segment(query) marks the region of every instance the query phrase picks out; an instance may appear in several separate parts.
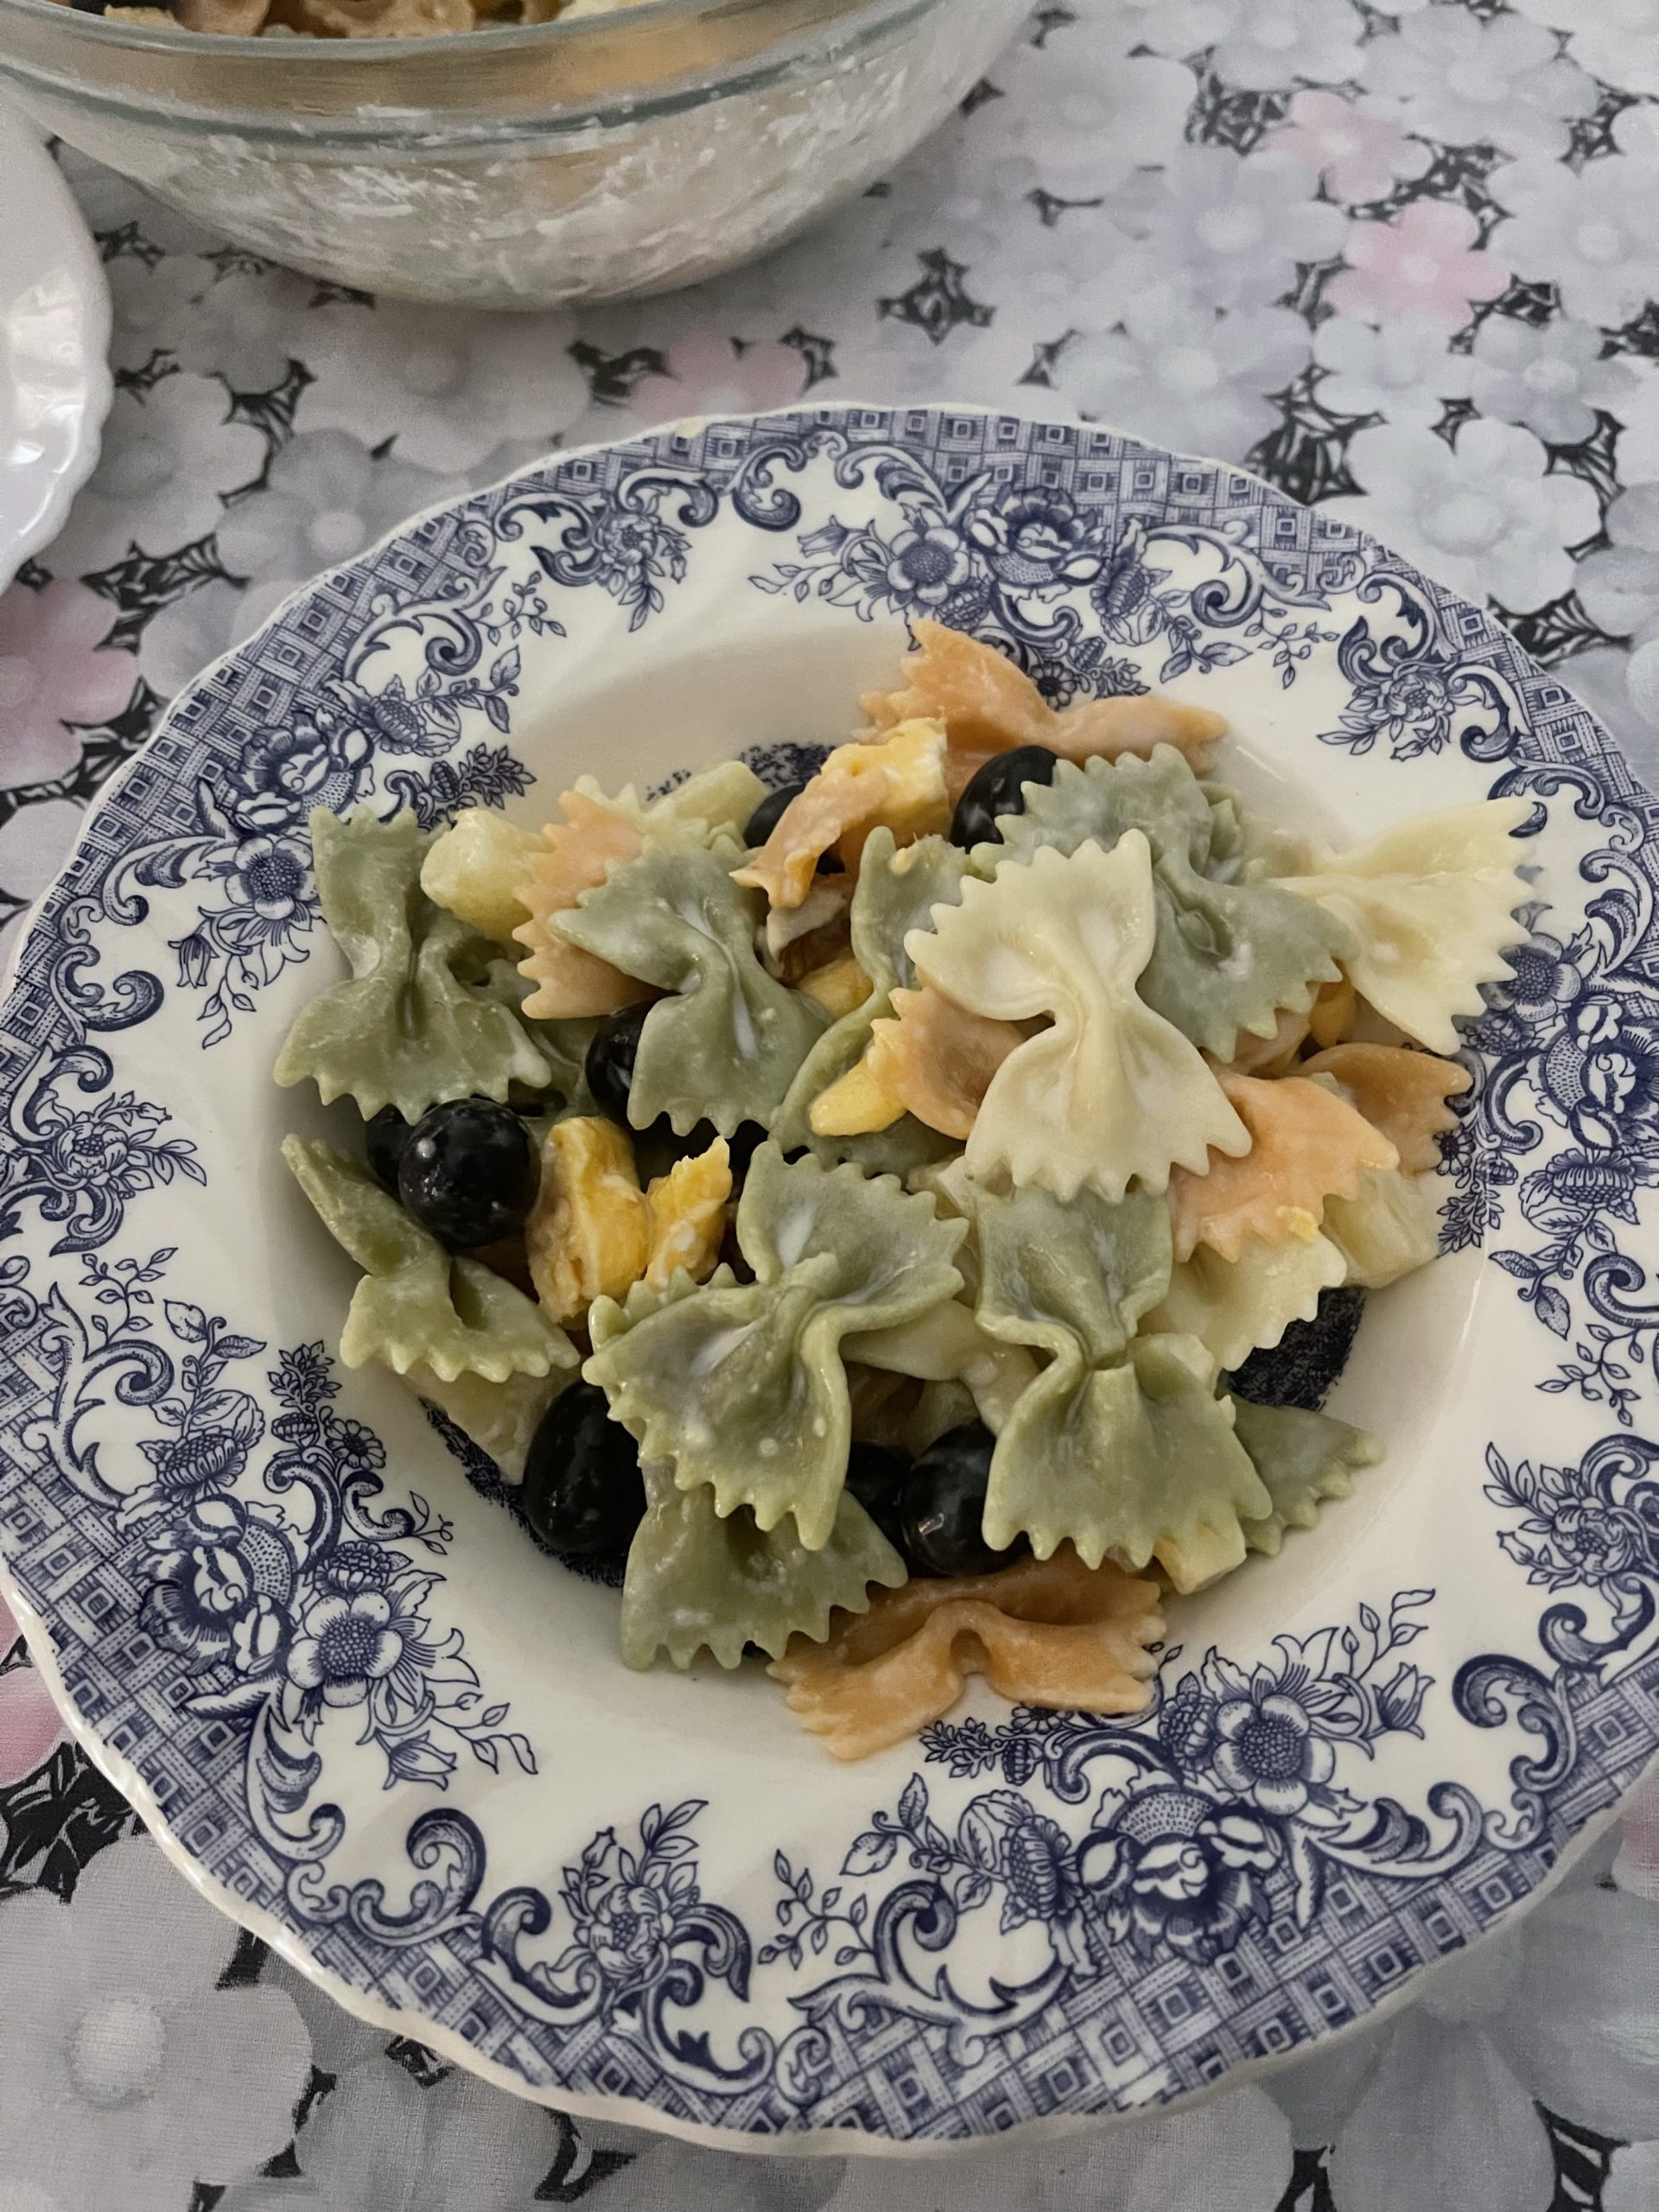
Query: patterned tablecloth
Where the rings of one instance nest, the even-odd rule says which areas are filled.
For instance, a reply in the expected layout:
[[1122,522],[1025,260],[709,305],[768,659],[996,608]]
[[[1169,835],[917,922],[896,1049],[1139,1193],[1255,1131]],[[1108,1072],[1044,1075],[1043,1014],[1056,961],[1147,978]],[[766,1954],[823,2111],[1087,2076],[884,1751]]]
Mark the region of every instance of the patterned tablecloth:
[[[1600,712],[1654,781],[1659,769],[1659,0],[1052,0],[950,124],[893,178],[785,253],[701,291],[592,314],[498,318],[377,302],[258,262],[66,152],[114,292],[117,391],[101,464],[60,538],[0,601],[0,949],[67,853],[86,804],[181,685],[317,569],[346,559],[412,511],[487,482],[551,445],[619,435],[677,416],[829,398],[980,400],[1057,417],[1081,414],[1168,444],[1243,461],[1299,497],[1327,504],[1497,612]],[[0,2212],[502,2212],[591,2197],[594,2211],[954,2212],[1042,2207],[1045,2212],[1653,2212],[1659,2204],[1659,1791],[1521,1927],[1441,1974],[1403,2018],[1206,2108],[1043,2150],[990,2151],[945,2167],[742,2160],[583,2125],[515,2101],[354,2023],[196,1899],[59,1727],[10,1619],[0,1611]],[[1436,708],[1402,684],[1399,743]]]

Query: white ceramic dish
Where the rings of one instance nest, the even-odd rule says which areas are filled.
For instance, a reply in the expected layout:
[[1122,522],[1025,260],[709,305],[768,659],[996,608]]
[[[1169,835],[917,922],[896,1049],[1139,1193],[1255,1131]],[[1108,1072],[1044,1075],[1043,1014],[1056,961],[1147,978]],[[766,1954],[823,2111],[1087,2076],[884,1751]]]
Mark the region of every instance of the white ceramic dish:
[[111,312],[102,264],[73,196],[31,127],[0,100],[0,180],[3,180],[3,212],[0,213],[0,590],[4,588],[28,557],[48,543],[62,526],[73,496],[94,468],[112,390],[107,360]]
[[[410,528],[300,597],[188,692],[97,811],[27,940],[0,1029],[10,1141],[0,1183],[0,1531],[7,1586],[78,1732],[204,1890],[354,2008],[531,2097],[753,2148],[912,2148],[1171,2101],[1339,2032],[1522,1906],[1659,1746],[1659,1489],[1649,1191],[1659,1179],[1659,993],[1647,979],[1656,856],[1642,793],[1592,717],[1484,617],[1372,544],[1235,472],[1080,429],[963,412],[830,410],[696,426],[550,462]],[[304,830],[308,808],[495,802],[532,821],[577,771],[647,783],[747,746],[842,738],[858,690],[890,677],[915,612],[998,636],[1058,692],[1153,683],[1230,715],[1225,773],[1262,800],[1352,832],[1497,791],[1535,798],[1535,933],[1469,1042],[1480,1083],[1445,1162],[1446,1258],[1371,1301],[1334,1407],[1382,1433],[1389,1458],[1314,1529],[1173,1611],[1156,1707],[1132,1722],[1015,1712],[980,1692],[924,1739],[849,1770],[829,1761],[760,1674],[630,1675],[615,1658],[615,1599],[533,1550],[474,1452],[459,1461],[394,1382],[329,1364],[352,1276],[276,1160],[280,1135],[346,1126],[268,1076],[288,1021],[337,963],[315,925]],[[316,1691],[318,1643],[354,1622],[363,1661]]]

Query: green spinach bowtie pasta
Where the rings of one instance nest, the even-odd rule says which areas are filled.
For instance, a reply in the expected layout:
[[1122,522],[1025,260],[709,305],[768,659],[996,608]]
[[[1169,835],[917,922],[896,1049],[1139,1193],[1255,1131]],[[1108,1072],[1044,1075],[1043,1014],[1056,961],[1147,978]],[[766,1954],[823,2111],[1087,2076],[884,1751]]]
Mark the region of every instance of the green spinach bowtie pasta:
[[1348,853],[1312,853],[1211,779],[1219,718],[1160,697],[1090,701],[1058,714],[990,646],[924,623],[896,690],[864,701],[869,726],[786,790],[728,760],[650,800],[581,779],[538,830],[480,808],[431,834],[406,815],[312,817],[322,912],[350,970],[302,1009],[276,1061],[276,1080],[355,1103],[362,1127],[351,1151],[289,1137],[283,1154],[322,1223],[362,1271],[339,1339],[347,1365],[379,1362],[496,1465],[537,1538],[578,1570],[621,1586],[620,1656],[631,1668],[766,1654],[801,1721],[841,1758],[894,1744],[950,1708],[974,1672],[1009,1700],[1114,1713],[1145,1703],[1167,1592],[1194,1592],[1311,1525],[1382,1447],[1322,1409],[1362,1300],[1435,1258],[1437,1143],[1471,1077],[1448,1054],[1517,939],[1519,802],[1487,800],[1395,826]]

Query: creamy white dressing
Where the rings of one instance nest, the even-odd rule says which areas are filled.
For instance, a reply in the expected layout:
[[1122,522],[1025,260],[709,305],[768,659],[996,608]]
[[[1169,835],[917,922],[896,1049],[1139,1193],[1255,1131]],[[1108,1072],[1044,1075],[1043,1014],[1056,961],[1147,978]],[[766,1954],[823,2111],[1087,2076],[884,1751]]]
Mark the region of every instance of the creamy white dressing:
[[801,1259],[817,1220],[817,1209],[811,1205],[798,1204],[791,1207],[782,1217],[776,1231],[775,1244],[779,1260],[786,1268],[794,1267]]
[[715,1332],[699,1348],[689,1364],[689,1373],[695,1377],[704,1377],[715,1371],[736,1352],[760,1325],[758,1322],[748,1322]]

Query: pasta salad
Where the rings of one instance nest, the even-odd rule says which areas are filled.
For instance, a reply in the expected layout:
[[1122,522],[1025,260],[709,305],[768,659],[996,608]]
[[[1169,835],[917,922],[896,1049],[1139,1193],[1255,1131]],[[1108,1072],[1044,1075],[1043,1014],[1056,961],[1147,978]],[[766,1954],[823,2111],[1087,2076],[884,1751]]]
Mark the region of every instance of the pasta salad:
[[864,699],[868,725],[795,786],[772,790],[741,760],[690,775],[652,799],[579,779],[538,832],[480,808],[428,835],[410,814],[311,819],[321,909],[351,972],[303,1007],[276,1060],[276,1081],[353,1100],[365,1126],[357,1152],[289,1137],[284,1156],[324,1224],[362,1271],[340,1338],[347,1365],[380,1362],[494,1461],[546,1548],[620,1587],[620,1655],[630,1667],[764,1656],[802,1721],[842,1758],[890,1745],[948,1711],[975,1673],[1009,1700],[1121,1714],[1147,1700],[1166,1590],[1196,1592],[1308,1526],[1382,1452],[1376,1440],[1319,1410],[1332,1363],[1308,1381],[1306,1346],[1351,1338],[1363,1296],[1434,1260],[1438,1143],[1471,1077],[1451,1056],[1518,937],[1520,800],[1488,800],[1416,818],[1341,854],[1317,851],[1255,817],[1211,771],[1222,718],[1155,695],[1089,700],[1058,712],[993,647],[922,621],[895,690]]

